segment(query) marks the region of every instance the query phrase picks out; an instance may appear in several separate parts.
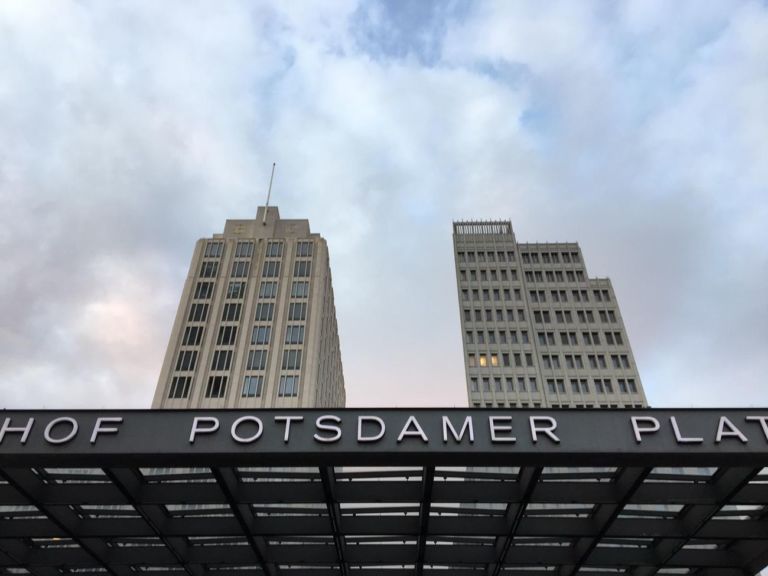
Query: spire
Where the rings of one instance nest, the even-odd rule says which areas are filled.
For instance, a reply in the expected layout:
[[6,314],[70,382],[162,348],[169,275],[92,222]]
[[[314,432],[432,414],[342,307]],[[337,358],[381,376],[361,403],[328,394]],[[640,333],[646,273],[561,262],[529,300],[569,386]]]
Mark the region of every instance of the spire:
[[271,190],[274,176],[276,163],[273,162],[270,180],[268,190],[267,198],[264,213],[262,224],[266,226],[266,221],[270,198],[271,194]]

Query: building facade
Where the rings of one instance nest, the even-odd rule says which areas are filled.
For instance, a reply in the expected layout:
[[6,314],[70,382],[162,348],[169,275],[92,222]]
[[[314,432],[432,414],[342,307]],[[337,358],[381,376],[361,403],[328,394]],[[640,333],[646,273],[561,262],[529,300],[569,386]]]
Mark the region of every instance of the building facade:
[[470,407],[552,407],[597,408],[645,407],[647,402],[612,284],[608,278],[589,278],[578,243],[517,243],[510,221],[472,222],[454,222],[453,238],[467,387]]
[[196,244],[154,396],[153,408],[257,408],[344,407],[345,390],[327,242],[319,234],[311,233],[308,220],[281,220],[277,207],[259,207],[255,220],[227,220],[223,233],[199,240]]

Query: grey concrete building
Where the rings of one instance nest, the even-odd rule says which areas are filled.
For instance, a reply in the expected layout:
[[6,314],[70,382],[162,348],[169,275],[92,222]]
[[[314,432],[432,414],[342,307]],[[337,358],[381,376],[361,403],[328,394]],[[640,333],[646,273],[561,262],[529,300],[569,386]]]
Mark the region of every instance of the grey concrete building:
[[510,221],[454,221],[453,237],[467,387],[470,407],[569,407],[576,408],[643,407],[648,405],[611,281],[606,278],[589,278],[578,243],[517,243]]
[[311,232],[308,220],[281,220],[277,207],[259,207],[255,220],[227,220],[223,233],[199,240],[196,244],[154,396],[153,408],[193,408],[344,407],[345,389],[327,243],[319,234]]

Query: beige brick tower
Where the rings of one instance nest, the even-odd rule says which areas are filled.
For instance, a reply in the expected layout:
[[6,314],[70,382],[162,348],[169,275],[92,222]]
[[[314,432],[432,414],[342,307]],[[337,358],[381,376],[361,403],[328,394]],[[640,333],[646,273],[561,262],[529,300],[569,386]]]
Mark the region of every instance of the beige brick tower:
[[308,220],[281,220],[277,207],[259,207],[255,220],[227,220],[223,233],[197,241],[153,400],[153,408],[344,407],[345,391],[327,243],[318,233],[311,233]]
[[467,386],[470,407],[569,407],[574,408],[645,407],[646,399],[610,279],[589,278],[579,245],[575,243],[517,244],[510,221],[475,222],[454,222],[453,236]]

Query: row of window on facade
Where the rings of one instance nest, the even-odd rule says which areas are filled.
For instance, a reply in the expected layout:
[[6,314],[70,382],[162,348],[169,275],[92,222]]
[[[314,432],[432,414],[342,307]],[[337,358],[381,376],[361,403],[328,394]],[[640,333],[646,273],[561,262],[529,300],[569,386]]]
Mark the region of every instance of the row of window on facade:
[[[237,260],[233,262],[230,276],[236,278],[243,278],[248,277],[250,269],[250,262],[245,260]],[[282,262],[273,260],[263,262],[261,276],[267,278],[279,277]],[[309,277],[311,274],[311,266],[312,262],[309,260],[298,260],[294,262],[293,277]],[[215,278],[218,274],[218,261],[204,261],[201,265],[199,276],[202,278]]]
[[556,252],[552,251],[548,252],[534,252],[522,251],[520,252],[523,263],[530,264],[539,264],[540,262],[546,264],[558,264],[562,261],[564,263],[579,263],[581,259],[579,253],[576,251],[564,251]]
[[[503,353],[468,353],[468,367],[473,368],[478,367],[482,368],[489,367],[522,367],[525,359],[525,366],[533,366],[532,353]],[[588,354],[586,356],[589,369],[609,369],[605,354]],[[585,363],[581,354],[564,354],[564,366],[569,369],[585,369]],[[559,354],[543,354],[541,358],[543,367],[550,370],[558,370],[562,368]],[[628,355],[623,354],[608,355],[613,369],[630,369],[631,367]]]
[[[199,352],[195,350],[180,350],[175,367],[176,372],[190,372],[195,370]],[[232,349],[214,350],[210,370],[215,371],[228,371],[231,367],[234,353]],[[245,370],[266,370],[268,349],[251,349],[248,354]],[[281,369],[286,370],[301,370],[302,349],[285,349],[283,353]]]
[[[212,298],[215,283],[211,281],[201,281],[196,284],[193,300],[207,300]],[[272,299],[277,297],[279,284],[277,281],[262,281],[259,286],[258,297],[266,299]],[[243,281],[230,281],[227,288],[226,299],[240,299],[244,298],[247,284]],[[309,295],[309,281],[293,281],[291,285],[291,298],[307,298]]]
[[469,262],[467,263],[482,262],[515,262],[515,255],[514,251],[501,251],[493,250],[491,251],[459,251],[457,254],[459,263]]
[[[204,251],[204,258],[220,258],[224,252],[224,243],[219,241],[210,241],[206,243]],[[253,255],[254,245],[254,241],[237,241],[235,249],[235,258],[249,258]],[[265,257],[272,258],[278,258],[282,257],[283,247],[283,242],[277,242],[271,241],[266,243],[265,253]],[[313,250],[313,243],[306,241],[299,241],[296,245],[296,257],[311,257]]]
[[509,281],[518,281],[517,269],[492,269],[488,270],[484,269],[478,270],[467,270],[461,269],[459,272],[460,280],[464,282],[468,281],[475,282],[479,280],[485,282],[495,282],[500,281],[504,282]]
[[525,271],[524,274],[526,282],[530,283],[555,282],[561,283],[566,282],[585,282],[586,276],[582,270],[570,271],[572,270],[563,271],[557,270],[553,271],[549,270],[545,271],[540,271]]
[[[592,289],[594,300],[597,302],[611,302],[610,292],[606,289]],[[531,290],[529,294],[531,302],[538,303],[543,303],[547,302],[547,290]],[[568,302],[568,295],[566,290],[551,290],[550,295],[551,301],[557,303],[564,302]],[[572,294],[574,301],[581,302],[588,302],[589,298],[586,290],[573,290]]]
[[[205,398],[223,398],[226,394],[229,377],[222,375],[209,376],[204,393]],[[241,397],[246,398],[260,397],[263,393],[264,375],[245,375],[241,390]],[[188,397],[191,390],[192,376],[175,376],[172,380],[168,397],[172,399],[183,399]],[[299,392],[299,375],[282,375],[279,380],[278,391],[278,397],[297,397]]]
[[[229,346],[234,345],[237,337],[238,327],[229,325],[219,326],[216,341],[217,346]],[[268,325],[257,325],[252,328],[251,339],[251,345],[268,345],[271,339],[272,327]],[[204,330],[204,326],[196,326],[187,326],[182,337],[182,346],[198,346],[201,342]],[[284,344],[303,344],[304,340],[304,333],[305,329],[304,325],[293,325],[289,324],[286,328],[284,342]]]
[[[242,310],[242,303],[225,303],[222,311],[221,322],[238,322],[240,318]],[[209,308],[209,304],[197,303],[193,303],[190,308],[187,318],[188,322],[206,322]],[[307,307],[307,302],[290,302],[288,308],[288,320],[298,321],[302,321],[306,320]],[[256,321],[271,321],[274,315],[275,303],[269,302],[265,303],[261,302],[256,305],[256,309],[254,317]]]
[[[505,392],[513,393],[538,392],[538,385],[535,377],[528,377],[528,383],[523,375],[516,378],[508,377],[503,379],[499,377],[470,378],[470,391],[474,393]],[[615,390],[611,378],[592,378],[595,394],[614,394]],[[569,379],[571,394],[578,395],[591,393],[588,378]],[[638,388],[634,379],[618,378],[616,382],[618,391],[623,394],[638,394]],[[551,394],[566,394],[565,379],[555,378],[546,380],[547,391]]]
[[[555,323],[560,324],[569,324],[573,323],[573,312],[570,310],[554,310]],[[593,310],[575,310],[578,323],[585,324],[594,324],[596,316]],[[548,310],[534,310],[533,315],[534,323],[539,324],[547,324],[552,323],[552,312]],[[617,322],[617,317],[614,310],[598,310],[598,317],[601,323],[606,324],[610,323],[612,324]]]
[[[484,331],[465,331],[465,339],[468,344],[516,344],[520,341],[516,331],[493,330]],[[579,346],[579,340],[576,332],[560,332],[558,341],[555,332],[537,332],[538,344],[544,346]],[[606,345],[613,346],[620,346],[624,344],[622,333],[618,331],[605,331],[603,335]],[[581,332],[583,345],[592,346],[601,346],[601,332]],[[527,332],[525,332],[525,343],[529,342]]]

